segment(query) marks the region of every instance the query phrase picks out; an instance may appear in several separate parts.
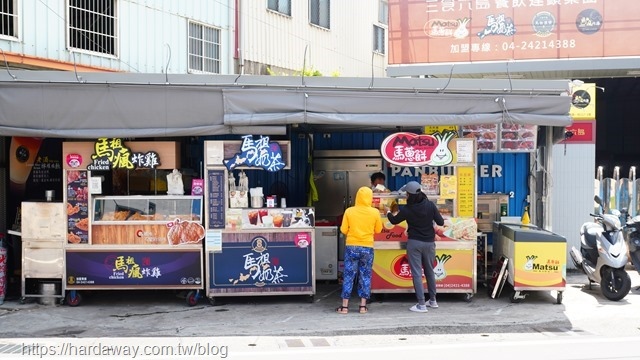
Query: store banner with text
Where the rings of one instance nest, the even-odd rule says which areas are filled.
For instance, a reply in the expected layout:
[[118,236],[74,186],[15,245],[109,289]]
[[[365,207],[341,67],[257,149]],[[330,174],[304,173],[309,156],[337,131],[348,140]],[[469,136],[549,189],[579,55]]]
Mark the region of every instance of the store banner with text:
[[588,121],[596,119],[596,83],[589,83],[577,86],[573,86],[572,91],[572,101],[570,109],[570,115],[573,121]]
[[[473,249],[436,249],[436,264],[434,264],[434,270],[436,277],[436,288],[443,290],[469,290],[473,289],[473,269],[474,265],[473,258],[475,254]],[[372,290],[412,289],[413,287],[410,267],[408,261],[406,254],[406,250],[400,249],[376,249],[374,259],[372,278]]]
[[572,144],[595,144],[595,121],[577,121],[570,126],[566,127],[566,131],[574,134],[562,142]]
[[635,0],[628,0],[520,1],[457,0],[453,1],[425,0],[421,1],[399,0],[389,0],[389,64],[438,63],[546,59],[594,58],[626,56],[638,56],[640,52],[640,42],[627,40],[640,37],[640,8]]
[[204,284],[202,274],[202,250],[196,249],[163,251],[143,250],[95,250],[87,251],[66,249],[66,267],[67,289],[77,289],[107,286],[120,289],[127,288],[161,287],[176,288],[202,288]]

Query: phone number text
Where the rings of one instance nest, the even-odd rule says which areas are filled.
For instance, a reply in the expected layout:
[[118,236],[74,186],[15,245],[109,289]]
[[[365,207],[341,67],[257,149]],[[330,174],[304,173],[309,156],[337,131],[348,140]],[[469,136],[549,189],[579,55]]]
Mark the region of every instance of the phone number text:
[[500,48],[504,51],[515,50],[517,49],[522,50],[534,50],[557,49],[568,49],[576,47],[576,41],[573,39],[566,40],[550,40],[546,41],[542,40],[528,41],[522,41],[518,43],[514,42],[503,42]]

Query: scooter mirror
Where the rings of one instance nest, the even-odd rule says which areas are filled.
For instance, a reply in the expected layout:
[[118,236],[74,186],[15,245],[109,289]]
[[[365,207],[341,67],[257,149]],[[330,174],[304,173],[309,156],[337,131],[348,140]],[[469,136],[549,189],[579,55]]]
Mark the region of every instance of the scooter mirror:
[[601,198],[597,195],[594,196],[594,201],[599,205],[602,207],[603,205]]

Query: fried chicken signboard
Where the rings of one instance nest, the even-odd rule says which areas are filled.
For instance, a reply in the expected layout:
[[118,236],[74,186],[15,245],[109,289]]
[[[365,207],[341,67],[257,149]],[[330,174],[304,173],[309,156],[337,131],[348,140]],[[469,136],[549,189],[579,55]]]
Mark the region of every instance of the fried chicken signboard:
[[177,249],[170,251],[127,250],[109,250],[105,249],[95,250],[85,249],[69,249],[66,253],[66,283],[67,289],[87,289],[100,287],[124,289],[149,287],[154,288],[168,287],[173,288],[188,288],[199,287],[203,286],[202,259],[202,251],[198,249]]

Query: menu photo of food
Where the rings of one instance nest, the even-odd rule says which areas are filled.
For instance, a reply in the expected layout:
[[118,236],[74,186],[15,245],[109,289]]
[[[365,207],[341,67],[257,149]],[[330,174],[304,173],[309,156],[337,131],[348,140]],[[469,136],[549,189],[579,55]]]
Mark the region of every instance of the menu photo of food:
[[205,236],[205,228],[198,222],[176,219],[172,222],[168,223],[169,231],[167,235],[168,242],[172,245],[195,244],[201,244]]
[[441,227],[439,226],[436,227],[436,240],[453,240],[472,241],[477,239],[477,224],[475,218],[449,218],[445,221],[445,225]]
[[439,195],[439,175],[434,173],[435,174],[422,174],[420,184],[421,182],[421,187],[423,192],[428,195]]
[[466,125],[462,126],[462,136],[466,138],[476,138],[477,142],[477,148],[478,152],[496,152],[498,149],[498,124],[485,124],[483,125]]
[[88,243],[89,218],[88,207],[88,185],[87,172],[82,170],[67,170],[67,187],[66,191],[67,205],[66,203],[68,224],[67,225],[67,237],[68,243],[75,244],[84,244]]
[[537,125],[526,125],[503,123],[501,126],[500,136],[501,134],[500,151],[521,152],[529,152],[535,150],[537,137]]
[[74,244],[83,244],[88,243],[88,227],[89,229],[88,220],[89,222],[88,216],[81,217],[76,216],[82,212],[78,213],[68,217],[67,239],[69,243]]

